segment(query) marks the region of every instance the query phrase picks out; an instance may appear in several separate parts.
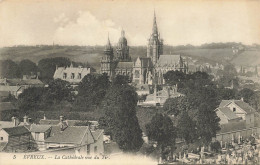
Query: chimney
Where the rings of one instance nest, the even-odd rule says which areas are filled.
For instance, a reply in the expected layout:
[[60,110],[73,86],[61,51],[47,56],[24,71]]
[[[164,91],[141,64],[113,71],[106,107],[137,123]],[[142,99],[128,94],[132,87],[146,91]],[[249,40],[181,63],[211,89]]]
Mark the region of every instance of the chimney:
[[245,98],[241,97],[241,101],[244,101],[244,99]]
[[63,122],[63,116],[60,116],[60,122]]
[[23,120],[24,124],[25,124],[29,123],[29,119],[27,115],[26,114],[23,118]]
[[44,120],[46,120],[46,117],[44,113],[43,121]]
[[16,117],[12,117],[13,127],[16,127],[18,125],[18,121],[17,121]]

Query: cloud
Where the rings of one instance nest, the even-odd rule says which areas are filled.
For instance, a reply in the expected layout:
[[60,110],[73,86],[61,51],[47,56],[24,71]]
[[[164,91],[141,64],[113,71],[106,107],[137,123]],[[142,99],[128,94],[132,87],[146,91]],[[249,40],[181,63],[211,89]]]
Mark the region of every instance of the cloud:
[[[113,21],[109,19],[105,20],[99,20],[89,12],[85,12],[79,11],[78,14],[78,18],[73,22],[68,19],[64,13],[55,18],[54,17],[54,22],[60,24],[60,25],[55,32],[54,37],[54,42],[59,44],[76,45],[106,45],[107,41],[108,34],[113,45],[116,45],[120,37],[121,33],[121,27],[116,25]],[[138,45],[143,44],[146,39],[142,35],[136,34],[129,34],[126,30],[126,36],[128,40],[131,45]]]

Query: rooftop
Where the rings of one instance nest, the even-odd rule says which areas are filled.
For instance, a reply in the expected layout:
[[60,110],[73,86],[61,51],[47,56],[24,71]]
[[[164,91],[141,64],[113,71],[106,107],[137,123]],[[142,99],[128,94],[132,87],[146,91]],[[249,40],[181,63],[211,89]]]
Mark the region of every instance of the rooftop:
[[247,103],[241,100],[222,100],[219,106],[220,108],[225,107],[232,103],[232,102],[238,106],[242,109],[247,113],[250,113],[255,112],[257,111],[253,108]]
[[50,129],[52,127],[49,125],[40,125],[32,124],[30,128],[31,133],[32,132],[36,132],[43,133]]
[[181,56],[179,55],[160,55],[157,65],[159,66],[163,66],[161,67],[170,65],[172,66],[174,65],[179,66],[181,58]]
[[88,143],[90,143],[92,138],[92,142],[93,141],[93,137],[90,132],[88,126],[70,126],[65,129],[66,130],[61,131],[59,126],[52,126],[51,131],[51,136],[45,140],[45,142],[50,143],[64,143],[77,144],[81,144],[84,136],[87,134],[88,138]]
[[239,118],[236,114],[235,116],[235,112],[234,114],[228,107],[224,107],[220,108],[216,108],[220,111],[230,120],[234,119]]
[[30,133],[30,131],[24,126],[16,126],[18,127],[4,128],[2,129],[7,132],[9,135],[10,136],[22,135],[23,134]]

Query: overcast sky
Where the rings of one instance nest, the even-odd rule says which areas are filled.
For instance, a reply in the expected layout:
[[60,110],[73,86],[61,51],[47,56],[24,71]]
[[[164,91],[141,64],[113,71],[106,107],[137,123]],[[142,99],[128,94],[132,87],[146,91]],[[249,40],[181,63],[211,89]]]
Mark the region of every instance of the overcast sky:
[[241,42],[247,44],[260,43],[260,1],[217,1],[213,0],[205,1],[157,1],[139,1],[141,0],[127,1],[123,0],[117,1],[100,1],[54,0],[0,0],[0,46],[49,44],[76,45],[104,45],[107,41],[107,35],[109,34],[112,44],[116,44],[120,36],[120,30],[124,28],[129,45],[146,45],[149,36],[152,30],[153,16],[154,8],[156,12],[158,27],[165,44],[172,45],[188,44],[199,45],[204,43],[219,42]]

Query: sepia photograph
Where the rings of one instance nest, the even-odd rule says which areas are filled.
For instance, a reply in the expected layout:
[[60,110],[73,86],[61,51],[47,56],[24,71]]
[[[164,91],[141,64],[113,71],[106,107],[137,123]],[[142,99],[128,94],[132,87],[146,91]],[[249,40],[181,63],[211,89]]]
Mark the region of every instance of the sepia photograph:
[[0,165],[27,164],[50,165],[54,164],[133,165],[207,164],[260,164],[260,0],[171,0],[22,0],[0,0]]

